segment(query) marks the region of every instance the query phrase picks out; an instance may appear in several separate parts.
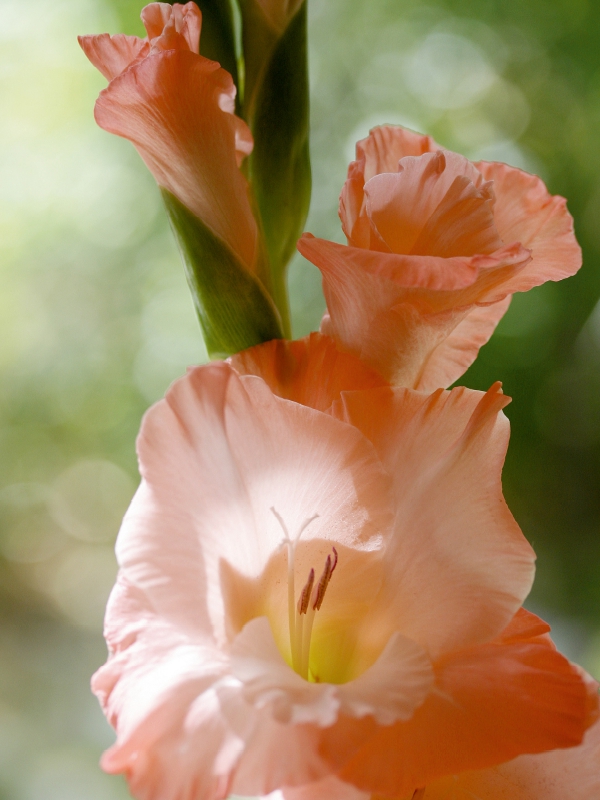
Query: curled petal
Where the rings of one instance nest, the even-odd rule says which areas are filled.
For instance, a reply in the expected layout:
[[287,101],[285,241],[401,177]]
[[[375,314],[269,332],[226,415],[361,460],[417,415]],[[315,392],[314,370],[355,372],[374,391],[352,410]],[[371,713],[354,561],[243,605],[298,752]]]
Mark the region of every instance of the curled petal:
[[349,247],[303,235],[297,249],[321,270],[327,307],[321,330],[397,385],[427,390],[451,384],[468,368],[492,332],[515,291],[525,291],[548,280],[558,280],[575,273],[581,264],[581,253],[573,234],[572,221],[562,197],[552,197],[538,178],[503,164],[483,162],[473,164],[463,157],[439,148],[432,139],[398,128],[383,125],[357,145],[357,159],[351,163],[340,198],[340,216]]
[[532,252],[532,261],[520,275],[511,277],[502,288],[506,292],[526,291],[549,280],[560,280],[575,274],[581,266],[582,260],[581,249],[576,240],[573,228],[573,219],[566,207],[566,201],[563,197],[550,195],[541,179],[505,164],[491,162],[479,162],[477,166],[486,179],[493,181],[497,198],[494,215],[499,232],[505,242],[518,241]]
[[149,4],[142,9],[141,16],[154,52],[171,49],[186,49],[198,54],[202,19],[201,13],[197,5],[193,2],[189,2],[184,5],[177,3],[171,4],[158,2]]
[[[467,159],[451,152],[441,150],[434,154],[426,154],[420,157],[405,157],[399,162],[398,171],[374,176],[364,186],[366,201],[365,213],[374,231],[393,253],[450,257],[492,253],[503,245],[495,227],[493,213],[494,195],[490,183],[485,183],[481,175]],[[380,249],[371,242],[371,249]]]
[[150,46],[148,42],[135,36],[129,36],[122,34],[111,35],[106,34],[78,36],[79,43],[90,62],[98,69],[107,80],[111,81],[126,70],[135,60],[148,54],[150,50]]
[[[400,255],[341,245],[305,235],[298,242],[298,250],[321,270],[328,311],[320,329],[394,384],[421,389],[437,388],[426,373],[428,360],[438,361],[444,354],[443,346],[435,358],[434,354],[481,302],[494,303],[506,297],[501,288],[503,282],[524,269],[530,259],[530,253],[519,245],[510,245],[490,255],[446,258],[431,256]],[[468,359],[473,360],[483,339],[492,334],[493,328],[485,314],[475,313],[467,327],[457,331],[455,340],[464,354],[455,359],[451,342],[447,351],[454,363],[441,366],[449,385],[462,374],[462,364]],[[460,343],[467,333],[472,337],[470,348]],[[440,367],[431,366],[439,373]]]
[[194,214],[203,221],[233,249],[247,267],[252,268],[256,253],[256,225],[249,204],[247,183],[236,164],[236,134],[242,123],[220,107],[220,97],[235,94],[232,77],[215,63],[185,50],[169,50],[147,57],[113,80],[100,95],[96,104],[95,114],[98,124],[106,130],[129,139],[135,146],[159,184],[173,194]]

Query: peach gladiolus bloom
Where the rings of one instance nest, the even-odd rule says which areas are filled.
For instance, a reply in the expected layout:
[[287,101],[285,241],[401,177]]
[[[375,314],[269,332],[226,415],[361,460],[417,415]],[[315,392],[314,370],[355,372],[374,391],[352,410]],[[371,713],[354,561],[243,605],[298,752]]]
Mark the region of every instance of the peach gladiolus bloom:
[[[140,800],[199,800],[266,793],[323,790],[348,798],[366,792],[401,797],[448,775],[491,767],[521,755],[578,745],[597,712],[596,686],[552,648],[543,623],[520,607],[532,583],[534,555],[503,501],[500,477],[509,428],[501,410],[508,401],[496,385],[487,393],[458,389],[427,394],[382,385],[381,377],[317,334],[299,343],[270,342],[222,362],[191,369],[145,417],[137,444],[142,480],[116,542],[120,573],[105,616],[110,658],[93,678],[93,687],[118,737],[101,762],[108,772],[126,774],[132,794]],[[321,384],[319,368],[328,368],[328,382]]]
[[442,149],[431,139],[396,126],[376,127],[365,140],[358,143],[340,199],[340,215],[348,247],[304,234],[297,245],[301,253],[321,270],[328,311],[320,328],[395,384],[428,391],[454,383],[470,365],[508,307],[512,295],[551,280],[558,280],[574,274],[581,265],[581,252],[573,233],[572,220],[562,197],[550,196],[540,178],[500,163],[471,162],[459,155]]
[[144,39],[133,36],[105,34],[79,37],[80,45],[90,60],[110,82],[96,102],[95,119],[103,129],[128,139],[133,143],[160,186],[172,193],[234,251],[248,269],[254,269],[257,253],[257,227],[250,207],[247,182],[239,168],[241,161],[252,149],[252,136],[246,124],[233,113],[236,90],[231,75],[214,62],[199,55],[201,14],[194,2],[185,4],[151,3],[141,11],[148,36]]

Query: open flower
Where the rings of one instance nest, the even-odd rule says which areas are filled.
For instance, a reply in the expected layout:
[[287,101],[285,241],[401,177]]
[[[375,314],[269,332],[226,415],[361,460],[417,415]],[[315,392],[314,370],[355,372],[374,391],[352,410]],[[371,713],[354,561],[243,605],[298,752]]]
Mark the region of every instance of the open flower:
[[[121,571],[105,617],[110,657],[92,683],[118,738],[102,759],[105,770],[126,773],[132,793],[141,800],[184,800],[265,794],[283,787],[286,792],[334,791],[347,798],[366,792],[401,797],[448,775],[490,767],[521,755],[579,744],[598,706],[592,685],[554,649],[540,620],[519,608],[533,581],[533,554],[502,499],[500,476],[509,429],[501,410],[507,401],[496,385],[486,394],[464,389],[427,394],[385,386],[377,375],[315,334],[303,343],[267,343],[231,360],[190,370],[145,417],[138,442],[142,483],[125,518],[116,547]],[[331,379],[321,387],[318,365],[328,365]]]
[[513,293],[574,274],[581,264],[581,254],[563,198],[549,195],[541,179],[501,163],[469,162],[466,158],[438,147],[432,139],[398,127],[386,126],[374,129],[367,138],[357,144],[357,160],[351,163],[340,199],[340,215],[348,247],[305,234],[297,245],[301,253],[321,270],[328,312],[320,328],[396,384],[428,391],[451,384],[465,372],[507,309]]
[[236,89],[231,76],[215,62],[198,55],[202,15],[194,2],[184,4],[152,3],[143,9],[142,18],[148,34],[145,39],[118,34],[79,37],[80,44],[90,60],[110,82],[96,102],[95,117],[101,128],[132,141],[161,188],[166,189],[227,244],[249,270],[255,269],[257,254],[257,226],[251,210],[246,180],[239,168],[241,161],[252,149],[252,136],[246,124],[233,113]]

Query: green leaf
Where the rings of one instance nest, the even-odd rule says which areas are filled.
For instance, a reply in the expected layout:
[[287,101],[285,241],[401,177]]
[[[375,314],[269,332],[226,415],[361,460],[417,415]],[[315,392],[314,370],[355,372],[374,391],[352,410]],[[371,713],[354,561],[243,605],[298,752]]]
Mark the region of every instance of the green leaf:
[[[310,203],[311,179],[309,144],[309,91],[307,61],[307,6],[304,2],[279,39],[274,38],[274,32],[259,15],[251,0],[245,0],[242,6],[243,17],[244,53],[246,60],[246,85],[245,110],[254,138],[254,149],[248,160],[248,173],[266,245],[270,265],[273,297],[282,315],[284,326],[288,324],[288,304],[285,283],[286,267],[295,250],[296,242],[303,230]],[[264,63],[260,66],[256,50],[256,41],[261,43]]]
[[223,358],[257,344],[277,338],[282,338],[281,322],[275,306],[256,277],[247,270],[229,247],[195,216],[173,195],[165,189],[160,190],[183,258],[186,274],[200,322],[208,352],[211,358]]

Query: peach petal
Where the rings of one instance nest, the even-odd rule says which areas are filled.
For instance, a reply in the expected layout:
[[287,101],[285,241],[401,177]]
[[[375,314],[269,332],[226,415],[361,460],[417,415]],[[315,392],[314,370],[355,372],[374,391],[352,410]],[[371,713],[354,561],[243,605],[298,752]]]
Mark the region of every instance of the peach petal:
[[106,34],[79,36],[78,41],[88,59],[101,73],[107,80],[111,81],[123,72],[138,58],[148,54],[150,47],[148,42],[135,36],[129,36],[122,34],[111,35]]
[[173,6],[165,2],[153,2],[144,7],[141,12],[141,18],[150,40],[154,39],[162,35],[164,29],[171,19],[173,12]]
[[338,349],[332,339],[317,333],[312,333],[307,337],[296,341],[274,340],[243,351],[231,357],[229,362],[239,374],[254,375],[262,378],[277,396],[323,411],[327,410],[342,391],[373,388],[385,385],[385,381],[376,373],[355,357]]
[[[449,259],[384,253],[336,244],[304,234],[298,243],[298,250],[320,269],[323,275],[323,287],[329,313],[323,320],[321,330],[393,383],[416,388],[432,354],[474,308],[479,296],[487,290],[491,296],[506,277],[521,271],[530,259],[529,252],[518,245],[504,248],[491,255]],[[491,331],[489,322],[476,315],[467,331],[481,339]],[[484,331],[480,335],[475,329],[478,321]],[[460,376],[451,372],[452,380]]]
[[142,20],[146,28],[152,47],[152,53],[172,49],[183,49],[198,54],[202,20],[201,12],[195,2],[189,2],[184,5],[177,3],[152,3],[143,8],[141,14]]
[[596,723],[586,734],[582,744],[573,748],[552,751],[544,754],[520,756],[511,762],[478,772],[467,772],[435,782],[427,787],[425,800],[471,800],[475,797],[485,800],[567,800],[594,800],[600,796],[600,723]]
[[[539,178],[502,164],[483,162],[472,164],[459,155],[440,149],[432,139],[392,126],[382,126],[357,145],[357,158],[350,166],[340,197],[340,216],[348,248],[304,236],[298,244],[299,251],[322,271],[328,312],[320,329],[393,383],[414,388],[434,388],[452,383],[472,363],[480,346],[488,339],[514,291],[525,291],[548,280],[559,280],[575,273],[581,264],[581,253],[573,234],[572,220],[561,197],[551,197]],[[422,274],[409,285],[422,291],[399,296],[398,285],[408,288],[406,272]],[[478,273],[459,290],[452,282],[461,283],[469,269]],[[414,257],[399,262],[391,258],[394,254]],[[443,339],[453,338],[444,346]]]
[[323,800],[324,797],[328,800],[367,800],[371,797],[370,793],[366,793],[362,792],[351,785],[343,782],[334,776],[328,776],[320,781],[306,785],[297,787],[285,787],[278,793],[279,797],[273,795],[267,800]]
[[449,655],[436,665],[437,687],[409,721],[386,728],[360,723],[343,721],[323,732],[323,754],[330,758],[340,778],[364,790],[389,796],[411,797],[416,788],[427,787],[438,778],[468,770],[492,767],[524,753],[539,753],[556,748],[567,748],[579,744],[591,722],[589,706],[592,687],[583,680],[578,669],[557,653],[548,639],[538,637],[528,640],[522,636],[507,640],[500,640]]
[[398,171],[398,162],[406,156],[417,156],[440,149],[431,137],[419,135],[409,130],[395,126],[381,126],[371,130],[368,137],[358,142],[356,146],[356,161],[350,163],[347,180],[340,196],[340,207],[339,211],[342,227],[351,245],[363,247],[369,247],[369,226],[366,215],[362,214],[365,205],[364,184],[374,176],[383,173],[394,173]]
[[378,624],[385,630],[388,624],[376,621],[393,617],[397,629],[426,648],[435,657],[444,652],[489,640],[507,625],[530,590],[534,573],[534,554],[502,498],[501,472],[509,437],[509,423],[500,411],[511,400],[503,395],[497,383],[485,394],[462,388],[446,391],[439,390],[430,396],[404,389],[383,389],[346,393],[334,409],[338,416],[358,428],[373,443],[386,470],[392,477],[397,511],[394,533],[386,545],[386,581],[374,608],[369,635],[373,636]]
[[[365,212],[376,232],[392,253],[404,254],[431,255],[445,257],[489,254],[503,246],[494,225],[493,210],[494,196],[489,183],[484,183],[481,175],[468,160],[451,152],[441,151],[418,157],[405,157],[399,163],[397,172],[376,175],[365,184],[366,207]],[[371,249],[376,248],[372,240]]]
[[511,278],[502,288],[505,292],[526,291],[548,280],[557,281],[575,274],[581,266],[582,260],[581,249],[576,241],[573,229],[573,219],[566,208],[566,200],[559,196],[551,196],[540,178],[504,164],[491,162],[478,162],[477,166],[487,180],[493,180],[497,199],[494,215],[499,232],[505,242],[520,241],[525,248],[532,250],[532,261],[522,273]]
[[447,336],[431,351],[424,364],[415,387],[418,391],[431,392],[438,387],[448,386],[462,376],[476,358],[480,348],[487,343],[511,302],[512,296],[508,295],[505,299],[489,305],[473,307]]
[[205,222],[240,258],[247,267],[252,268],[256,257],[257,229],[250,207],[247,182],[238,167],[240,145],[247,154],[251,136],[244,123],[222,107],[231,103],[236,91],[231,76],[216,63],[180,48],[150,55],[113,80],[98,98],[95,110],[96,121],[105,130],[128,139],[133,143],[160,186],[171,192],[194,214]]

